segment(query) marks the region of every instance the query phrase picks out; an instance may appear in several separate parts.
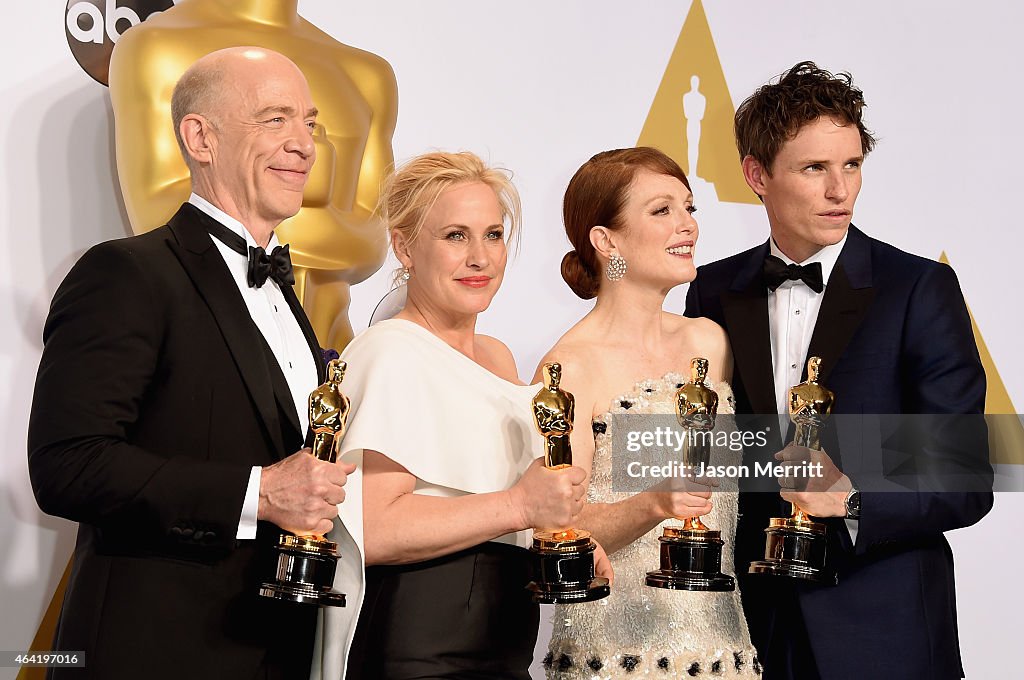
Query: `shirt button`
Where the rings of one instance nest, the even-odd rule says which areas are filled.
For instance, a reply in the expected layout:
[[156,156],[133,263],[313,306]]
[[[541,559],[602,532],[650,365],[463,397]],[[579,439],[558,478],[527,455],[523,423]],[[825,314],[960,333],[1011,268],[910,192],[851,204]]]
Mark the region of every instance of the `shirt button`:
[[797,365],[798,364],[795,363],[791,364],[791,368],[795,369],[796,367],[797,369]]
[[798,308],[796,311],[795,309],[795,314],[798,315],[800,315],[801,312]]

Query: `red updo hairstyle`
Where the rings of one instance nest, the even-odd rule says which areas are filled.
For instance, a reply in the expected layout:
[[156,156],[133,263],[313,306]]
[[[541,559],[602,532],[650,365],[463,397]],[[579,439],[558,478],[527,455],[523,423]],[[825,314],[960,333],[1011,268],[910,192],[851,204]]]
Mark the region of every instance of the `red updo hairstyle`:
[[567,237],[574,248],[562,258],[561,275],[575,294],[584,300],[594,298],[599,290],[602,265],[590,240],[590,230],[596,226],[602,226],[615,232],[624,227],[622,215],[632,185],[638,172],[642,169],[676,178],[690,189],[687,178],[677,163],[663,152],[649,146],[612,150],[598,153],[580,167],[570,181],[563,200],[563,219]]

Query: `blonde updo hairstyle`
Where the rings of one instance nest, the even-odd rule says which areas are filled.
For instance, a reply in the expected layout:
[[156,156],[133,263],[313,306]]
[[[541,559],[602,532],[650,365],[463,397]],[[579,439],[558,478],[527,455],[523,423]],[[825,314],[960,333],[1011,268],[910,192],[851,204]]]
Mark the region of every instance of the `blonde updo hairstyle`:
[[661,151],[650,147],[638,147],[599,152],[580,167],[570,181],[563,199],[563,218],[566,234],[573,248],[562,258],[561,269],[562,277],[576,295],[584,300],[594,298],[599,292],[603,265],[590,240],[590,233],[593,227],[602,226],[612,231],[624,229],[623,212],[629,196],[629,192],[638,172],[642,169],[676,178],[690,189],[687,178],[677,163]]
[[389,238],[393,230],[399,230],[408,245],[413,244],[419,236],[428,214],[442,193],[455,186],[478,182],[485,184],[495,192],[501,211],[507,242],[517,245],[521,223],[521,205],[519,195],[511,181],[511,173],[503,168],[488,167],[477,155],[466,151],[455,153],[437,151],[415,157],[393,171],[385,181],[378,210],[387,227]]

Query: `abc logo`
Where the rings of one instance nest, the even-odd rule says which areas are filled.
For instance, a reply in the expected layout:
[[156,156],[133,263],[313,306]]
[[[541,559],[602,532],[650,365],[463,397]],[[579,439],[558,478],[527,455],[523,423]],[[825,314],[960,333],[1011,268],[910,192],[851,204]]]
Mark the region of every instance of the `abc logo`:
[[75,58],[85,71],[96,80],[105,85],[108,81],[109,61],[114,44],[124,31],[154,15],[173,6],[173,0],[68,0],[65,28],[69,46]]

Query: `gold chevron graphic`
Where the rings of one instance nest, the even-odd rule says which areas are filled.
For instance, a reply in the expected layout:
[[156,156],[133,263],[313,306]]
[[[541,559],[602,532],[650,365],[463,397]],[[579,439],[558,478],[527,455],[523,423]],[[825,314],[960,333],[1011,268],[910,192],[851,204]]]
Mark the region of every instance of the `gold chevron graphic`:
[[[58,620],[71,568],[71,559],[68,563],[46,610],[28,651],[33,651],[37,652],[53,650],[53,644]],[[22,667],[17,676],[17,680],[45,680],[47,669],[42,667]]]
[[[713,185],[719,201],[760,204],[757,198],[744,181],[734,141],[733,122],[735,111],[701,0],[694,0],[682,28],[638,140],[637,145],[657,147],[678,162],[694,186],[701,179]],[[698,139],[696,168],[690,168],[688,137]],[[703,109],[698,135],[688,128],[701,113]],[[684,106],[684,97],[696,89],[697,95],[688,97]]]
[[[991,457],[992,464],[1024,464],[1024,427],[1019,418],[1006,415],[1002,418],[988,420]],[[984,341],[976,320],[968,307],[974,335],[986,376],[987,383],[986,400],[986,414],[1013,414],[1017,414],[1004,383],[999,374],[992,357]],[[943,250],[938,261],[950,264],[947,255]]]

